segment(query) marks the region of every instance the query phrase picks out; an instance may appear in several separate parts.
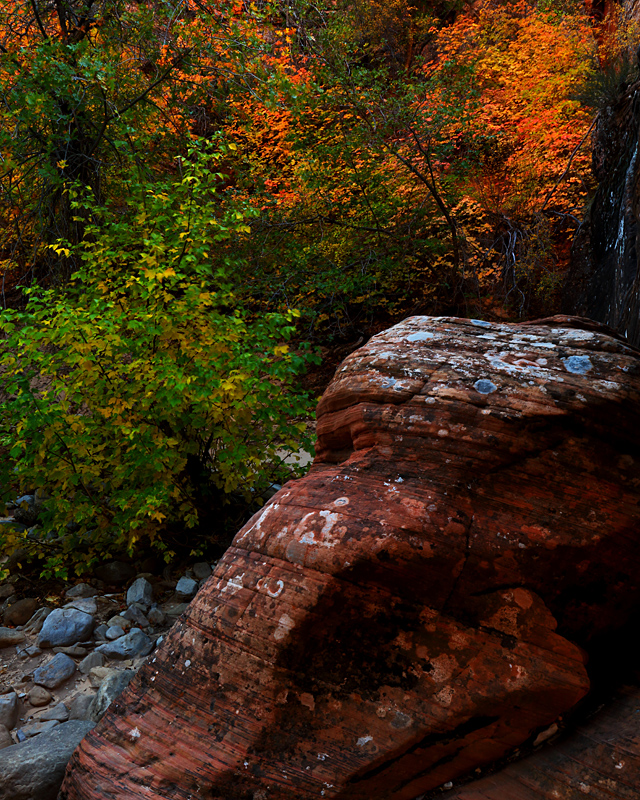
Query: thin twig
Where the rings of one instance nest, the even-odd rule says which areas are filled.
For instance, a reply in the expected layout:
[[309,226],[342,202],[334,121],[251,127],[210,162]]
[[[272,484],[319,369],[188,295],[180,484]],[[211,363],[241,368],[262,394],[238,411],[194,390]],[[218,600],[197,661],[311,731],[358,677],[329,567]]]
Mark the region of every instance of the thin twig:
[[589,128],[571,154],[566,167],[564,171],[547,195],[540,211],[540,213],[544,212],[546,206],[560,184],[567,174],[570,168],[573,159],[600,117],[598,113],[594,118]]

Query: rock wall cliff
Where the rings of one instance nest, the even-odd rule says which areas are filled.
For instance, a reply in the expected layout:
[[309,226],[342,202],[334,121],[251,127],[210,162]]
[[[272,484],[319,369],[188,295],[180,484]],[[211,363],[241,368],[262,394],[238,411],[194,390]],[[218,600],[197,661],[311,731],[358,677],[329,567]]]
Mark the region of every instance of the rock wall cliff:
[[[593,171],[599,185],[597,191],[576,241],[573,264],[566,287],[564,309],[566,313],[581,315],[605,323],[637,345],[640,341],[640,272],[638,260],[640,249],[638,245],[640,206],[640,159],[639,148],[640,126],[640,80],[627,85],[623,79],[617,86],[609,88],[615,96],[599,110],[592,138]],[[623,20],[640,22],[640,2],[631,0],[623,5]]]
[[589,212],[587,226],[579,241],[578,256],[572,270],[565,298],[565,310],[603,322],[636,344],[640,341],[640,277],[638,267],[638,215],[640,211],[638,191],[640,108],[640,83],[635,83],[624,91],[615,103],[601,110],[594,132],[593,167],[599,186]]

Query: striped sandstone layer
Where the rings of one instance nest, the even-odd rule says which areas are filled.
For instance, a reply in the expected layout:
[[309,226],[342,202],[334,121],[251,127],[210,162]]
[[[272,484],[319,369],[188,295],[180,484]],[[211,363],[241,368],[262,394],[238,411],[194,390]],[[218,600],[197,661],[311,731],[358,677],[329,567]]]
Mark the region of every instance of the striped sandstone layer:
[[507,754],[573,707],[590,688],[585,656],[594,637],[624,622],[639,600],[640,534],[637,523],[640,368],[638,352],[590,321],[561,317],[524,325],[504,325],[452,318],[413,317],[377,336],[345,360],[319,404],[317,457],[308,476],[288,484],[239,532],[214,573],[156,653],[73,756],[60,796],[62,800],[150,799],[285,800],[407,800]]

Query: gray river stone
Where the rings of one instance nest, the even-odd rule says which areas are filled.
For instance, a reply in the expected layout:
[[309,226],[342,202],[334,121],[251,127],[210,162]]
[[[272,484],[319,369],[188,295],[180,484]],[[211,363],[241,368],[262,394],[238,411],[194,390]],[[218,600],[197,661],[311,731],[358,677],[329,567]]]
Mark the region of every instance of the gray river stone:
[[195,596],[198,590],[198,582],[191,578],[186,577],[181,577],[176,586],[175,592],[180,598],[189,599]]
[[149,654],[153,648],[154,644],[150,638],[138,628],[133,628],[129,633],[113,641],[105,643],[96,648],[94,652],[103,653],[106,657],[111,659],[122,660],[139,656],[145,656]]
[[33,680],[35,684],[46,687],[48,689],[54,689],[60,685],[75,673],[76,666],[74,661],[68,656],[62,653],[58,653],[48,662],[34,671]]
[[129,607],[132,603],[139,603],[148,607],[153,601],[153,586],[143,577],[141,577],[136,579],[127,591],[126,602]]
[[24,627],[24,632],[28,634],[38,634],[42,629],[45,619],[51,614],[51,609],[45,607],[38,609]]
[[80,583],[69,589],[65,592],[65,596],[70,599],[85,598],[92,598],[99,594],[98,590],[85,583]]
[[125,635],[125,630],[121,626],[117,625],[110,625],[106,632],[105,636],[107,640],[114,640],[119,638]]
[[38,646],[43,647],[50,647],[70,645],[90,638],[94,623],[93,617],[85,612],[74,608],[59,608],[53,610],[45,619],[38,638]]
[[64,608],[74,608],[88,614],[92,615],[97,613],[97,603],[95,598],[77,598],[70,601],[64,605]]
[[70,704],[69,713],[69,719],[73,720],[77,719],[81,720],[85,720],[89,719],[89,711],[94,699],[94,694],[78,694]]
[[193,572],[196,579],[200,580],[204,580],[212,574],[212,570],[210,566],[207,562],[198,562],[193,565]]
[[17,723],[19,706],[17,693],[11,691],[10,693],[0,696],[0,724],[4,725],[9,730],[13,729]]
[[6,647],[19,644],[25,640],[25,634],[21,631],[4,627],[0,627],[0,648]]
[[109,675],[103,680],[89,708],[87,718],[96,722],[100,720],[110,705],[121,693],[127,686],[136,673],[134,670],[123,670]]
[[122,612],[122,617],[135,624],[135,626],[143,628],[149,626],[149,621],[145,615],[137,605],[131,605],[126,611]]
[[56,726],[51,732],[41,734],[24,742],[0,750],[0,800],[55,800],[64,776],[64,771],[73,751],[95,723],[88,721],[73,720]]
[[60,721],[56,720],[51,720],[43,721],[40,720],[24,726],[19,731],[27,738],[38,736],[44,733],[48,733],[60,724]]
[[93,667],[104,666],[105,661],[105,657],[102,653],[98,653],[94,651],[85,657],[78,665],[78,669],[83,675],[87,675]]
[[39,716],[39,721],[51,721],[66,722],[69,718],[69,711],[64,702],[60,702],[49,708]]

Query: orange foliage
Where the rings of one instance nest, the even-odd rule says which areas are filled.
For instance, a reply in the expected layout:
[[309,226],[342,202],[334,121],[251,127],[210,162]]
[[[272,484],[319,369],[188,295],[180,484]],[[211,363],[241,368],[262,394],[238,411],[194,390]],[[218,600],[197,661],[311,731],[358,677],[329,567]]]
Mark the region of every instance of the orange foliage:
[[[560,21],[553,14],[537,12],[524,2],[500,6],[487,3],[459,17],[454,24],[442,30],[438,37],[439,60],[435,71],[443,73],[468,65],[478,97],[475,103],[475,122],[468,134],[487,154],[476,178],[480,195],[497,203],[491,210],[504,210],[514,204],[529,212],[540,210],[550,189],[563,174],[573,151],[583,140],[592,122],[593,114],[571,98],[590,70],[590,60],[594,47],[589,22],[583,17],[567,17]],[[555,206],[578,208],[583,203],[585,195],[584,181],[589,169],[590,156],[588,146],[583,146],[573,158],[570,173],[553,194]]]
[[[425,296],[433,292],[433,282],[452,287],[454,273],[480,296],[509,297],[525,276],[553,294],[558,269],[567,264],[569,225],[579,220],[591,184],[588,134],[594,114],[572,97],[593,66],[595,46],[589,15],[545,12],[524,1],[481,0],[459,12],[450,23],[437,19],[438,3],[413,0],[327,2],[321,10],[317,30],[304,20],[304,8],[280,9],[241,1],[182,2],[180,14],[170,20],[158,18],[150,58],[136,51],[137,44],[109,45],[108,56],[138,93],[152,88],[153,113],[138,114],[135,132],[156,172],[167,172],[189,136],[221,136],[232,145],[217,178],[265,216],[264,223],[296,231],[308,273],[322,260],[339,269],[348,264],[382,275],[375,258],[388,265],[397,256],[424,273]],[[53,12],[44,20],[50,36],[71,35],[57,28]],[[0,0],[0,12],[9,17],[13,0]],[[104,45],[100,28],[90,31],[96,47]],[[40,36],[35,23],[25,35]],[[135,65],[136,82],[126,75]],[[30,0],[19,0],[24,11]]]
[[[579,223],[588,194],[593,188],[589,134],[595,114],[574,98],[593,68],[595,44],[589,19],[583,13],[563,16],[541,11],[521,0],[513,3],[481,2],[458,16],[454,23],[440,30],[436,38],[437,58],[423,69],[440,87],[426,99],[425,113],[434,114],[455,103],[456,93],[464,124],[454,121],[439,128],[440,139],[451,142],[451,155],[438,167],[442,178],[449,172],[458,173],[455,213],[465,237],[465,265],[484,313],[498,313],[495,303],[504,303],[519,316],[554,309],[563,270],[568,266],[570,235]],[[466,159],[468,172],[460,171],[460,164]]]

